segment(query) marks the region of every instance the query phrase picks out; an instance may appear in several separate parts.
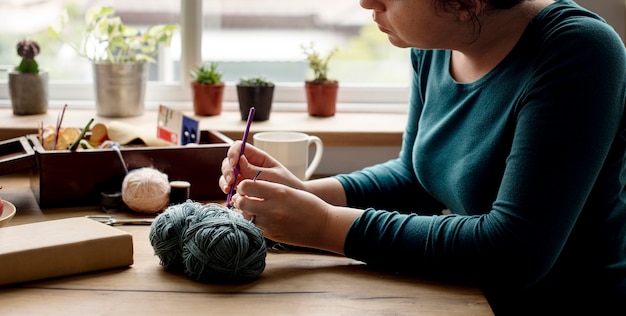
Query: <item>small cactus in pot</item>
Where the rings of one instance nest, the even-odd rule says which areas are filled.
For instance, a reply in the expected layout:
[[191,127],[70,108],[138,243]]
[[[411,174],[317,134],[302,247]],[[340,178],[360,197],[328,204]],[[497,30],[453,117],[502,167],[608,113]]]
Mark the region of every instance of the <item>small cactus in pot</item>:
[[22,57],[22,61],[20,63],[17,67],[16,70],[22,73],[39,73],[39,68],[38,64],[35,59],[35,56],[39,54],[40,48],[36,41],[28,40],[23,40],[18,43],[17,48],[17,52],[20,57]]
[[46,112],[48,108],[48,73],[40,69],[35,57],[40,53],[40,47],[36,41],[26,39],[19,42],[16,47],[17,53],[22,59],[20,63],[13,71],[9,72],[9,90],[14,115],[22,115],[41,114]]

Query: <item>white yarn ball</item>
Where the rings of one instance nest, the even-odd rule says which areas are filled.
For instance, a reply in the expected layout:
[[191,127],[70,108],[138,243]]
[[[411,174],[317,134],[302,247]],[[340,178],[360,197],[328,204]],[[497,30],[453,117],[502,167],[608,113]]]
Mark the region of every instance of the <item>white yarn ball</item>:
[[122,184],[122,199],[129,208],[137,212],[147,214],[152,214],[165,209],[169,203],[170,185],[167,175],[153,168],[146,167],[133,170],[128,173],[125,177]]

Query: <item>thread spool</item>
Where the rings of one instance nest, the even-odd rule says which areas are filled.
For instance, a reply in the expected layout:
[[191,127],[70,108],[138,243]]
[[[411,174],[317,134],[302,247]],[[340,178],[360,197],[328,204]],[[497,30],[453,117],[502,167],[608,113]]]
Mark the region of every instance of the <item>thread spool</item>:
[[182,203],[188,200],[190,196],[190,188],[191,184],[187,181],[178,180],[176,181],[172,181],[169,183],[170,187],[169,205],[173,205]]
[[122,196],[121,192],[117,191],[104,191],[100,193],[100,203],[102,210],[108,213],[110,212],[114,212],[122,208]]

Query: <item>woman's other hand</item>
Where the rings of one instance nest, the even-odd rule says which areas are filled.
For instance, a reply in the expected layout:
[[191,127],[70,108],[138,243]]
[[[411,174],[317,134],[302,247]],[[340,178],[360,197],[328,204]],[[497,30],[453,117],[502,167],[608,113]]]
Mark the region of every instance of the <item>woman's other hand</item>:
[[361,214],[362,210],[353,209],[331,205],[311,193],[281,184],[264,181],[242,180],[237,187],[237,194],[233,199],[233,204],[247,219],[253,219],[254,223],[264,231],[264,235],[271,240],[288,244],[319,249],[342,254],[346,236],[353,221]]

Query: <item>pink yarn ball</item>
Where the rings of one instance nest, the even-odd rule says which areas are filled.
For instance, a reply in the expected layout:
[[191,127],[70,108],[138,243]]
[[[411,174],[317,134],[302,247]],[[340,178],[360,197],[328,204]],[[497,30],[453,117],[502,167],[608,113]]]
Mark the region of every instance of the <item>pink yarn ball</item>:
[[153,168],[146,167],[133,170],[128,173],[125,177],[122,184],[122,199],[127,206],[134,211],[145,214],[152,214],[164,210],[169,204],[170,185],[167,175]]

